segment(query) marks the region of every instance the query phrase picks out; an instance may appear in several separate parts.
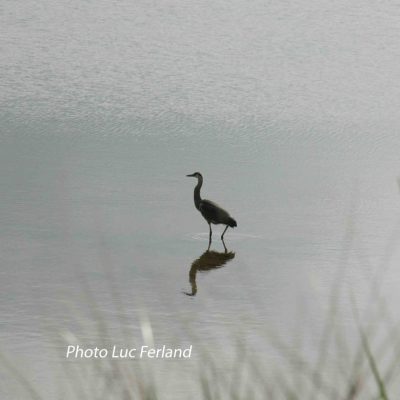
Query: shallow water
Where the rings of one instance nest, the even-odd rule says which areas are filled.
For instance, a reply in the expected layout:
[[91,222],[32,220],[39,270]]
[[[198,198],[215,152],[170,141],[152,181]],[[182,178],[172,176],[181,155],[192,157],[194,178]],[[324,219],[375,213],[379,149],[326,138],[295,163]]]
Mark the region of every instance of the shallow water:
[[[4,2],[1,19],[0,168],[1,203],[0,342],[3,353],[13,359],[44,395],[55,392],[56,382],[68,379],[57,368],[64,363],[65,348],[55,338],[75,336],[86,343],[124,341],[120,331],[126,329],[135,342],[142,342],[141,320],[149,318],[157,344],[207,342],[211,353],[224,346],[230,353],[230,339],[238,335],[271,367],[278,356],[257,331],[271,330],[297,350],[298,345],[311,363],[317,358],[318,347],[336,282],[341,282],[338,298],[338,321],[351,347],[358,339],[350,297],[354,295],[358,308],[368,316],[381,292],[393,320],[397,322],[400,203],[398,184],[400,137],[398,133],[399,65],[397,6],[388,2],[372,5],[338,2],[279,2],[229,3],[224,1],[183,4],[176,2],[35,2]],[[192,195],[195,180],[184,175],[200,170],[204,177],[203,196],[227,207],[239,226],[226,232],[226,246],[235,255],[217,268],[197,268],[208,244],[208,226],[194,207]],[[197,355],[195,347],[193,364],[174,363],[186,380],[169,382],[171,392],[186,397]],[[98,326],[89,322],[94,319],[93,302],[107,321],[109,332],[99,332]],[[224,252],[219,237],[222,227],[215,227],[212,251]],[[371,282],[379,282],[379,291],[370,300]],[[161,381],[166,381],[166,365],[158,363]],[[4,394],[16,388],[3,379]],[[221,356],[221,369],[228,362]]]

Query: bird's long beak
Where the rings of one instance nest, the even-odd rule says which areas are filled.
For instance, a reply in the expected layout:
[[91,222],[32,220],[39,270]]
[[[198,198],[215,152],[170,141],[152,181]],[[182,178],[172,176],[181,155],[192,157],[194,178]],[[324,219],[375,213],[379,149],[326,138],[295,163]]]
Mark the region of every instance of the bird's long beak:
[[189,177],[193,177],[196,175],[192,174],[189,174],[185,176]]

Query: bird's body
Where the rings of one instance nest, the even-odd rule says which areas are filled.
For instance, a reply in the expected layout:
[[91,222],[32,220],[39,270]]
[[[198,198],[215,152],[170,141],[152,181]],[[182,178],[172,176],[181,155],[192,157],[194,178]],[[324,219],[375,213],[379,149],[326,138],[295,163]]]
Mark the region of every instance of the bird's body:
[[236,221],[231,217],[229,213],[217,204],[209,200],[201,199],[200,192],[203,182],[203,177],[198,171],[192,174],[187,176],[191,177],[195,177],[199,180],[194,190],[194,200],[195,206],[199,211],[205,219],[209,225],[210,230],[209,241],[209,245],[210,247],[212,234],[211,224],[220,224],[227,225],[221,237],[223,242],[223,237],[228,227],[232,228],[237,226]]
[[236,222],[229,214],[229,213],[217,204],[209,200],[204,199],[200,201],[199,210],[202,215],[209,223],[216,224],[223,224],[232,227],[232,228],[237,226]]

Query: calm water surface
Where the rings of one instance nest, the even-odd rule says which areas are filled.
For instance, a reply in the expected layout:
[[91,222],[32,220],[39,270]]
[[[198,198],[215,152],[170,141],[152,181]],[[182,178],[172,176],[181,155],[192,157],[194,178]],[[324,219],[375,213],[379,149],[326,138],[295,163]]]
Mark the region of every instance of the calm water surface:
[[[271,368],[279,356],[258,332],[271,331],[314,362],[335,285],[339,281],[338,322],[351,348],[358,338],[351,302],[353,296],[361,313],[368,313],[378,301],[377,291],[371,302],[371,282],[377,282],[391,320],[398,322],[400,198],[396,179],[400,172],[400,118],[398,112],[400,96],[399,6],[391,2],[376,3],[331,1],[211,2],[86,1],[3,2],[0,15],[0,171],[1,200],[0,205],[0,347],[48,398],[68,386],[63,371],[65,342],[74,337],[87,344],[143,344],[141,322],[150,319],[156,344],[183,345],[208,342],[211,353],[224,348],[220,368],[232,357],[232,340],[238,336]],[[225,241],[232,256],[207,262],[208,226],[192,204],[195,181],[184,175],[200,170],[204,177],[203,196],[226,206],[238,223],[238,228],[227,232]],[[199,351],[195,345],[193,360],[173,363],[180,377],[168,382],[172,398],[188,398]],[[1,378],[0,394],[16,393],[18,383]],[[167,382],[169,365],[159,359],[156,368],[160,382]],[[94,322],[94,302],[109,329],[104,333]],[[212,251],[224,252],[216,227]],[[126,343],[124,331],[133,341]],[[75,367],[84,370],[84,362]]]

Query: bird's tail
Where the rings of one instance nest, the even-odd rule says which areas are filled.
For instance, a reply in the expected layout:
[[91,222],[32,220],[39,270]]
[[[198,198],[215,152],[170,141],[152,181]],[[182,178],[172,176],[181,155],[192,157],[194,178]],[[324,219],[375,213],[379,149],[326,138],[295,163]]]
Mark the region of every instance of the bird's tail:
[[237,227],[237,223],[231,216],[228,220],[228,226],[232,228]]

